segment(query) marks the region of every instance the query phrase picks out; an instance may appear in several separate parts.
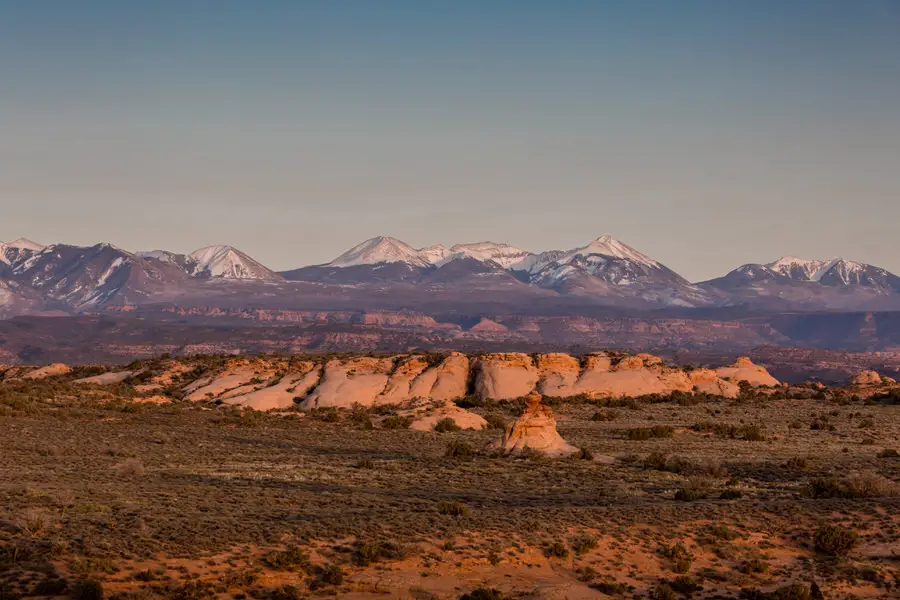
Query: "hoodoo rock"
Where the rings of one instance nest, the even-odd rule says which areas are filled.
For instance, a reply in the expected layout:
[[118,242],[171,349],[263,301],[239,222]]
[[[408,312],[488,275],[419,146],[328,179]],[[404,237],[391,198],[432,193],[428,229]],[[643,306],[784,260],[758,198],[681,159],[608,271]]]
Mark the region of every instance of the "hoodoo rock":
[[719,377],[736,383],[745,382],[755,387],[764,386],[777,386],[781,383],[769,374],[767,370],[763,367],[755,364],[747,357],[739,357],[733,365],[717,369],[717,373]]
[[526,407],[523,413],[515,422],[508,426],[500,446],[501,450],[508,455],[520,454],[528,449],[534,450],[550,457],[560,457],[578,453],[579,449],[571,445],[560,436],[557,430],[557,424],[550,407],[541,403],[542,395],[534,393],[528,396]]
[[851,383],[855,386],[863,386],[880,385],[883,383],[883,379],[877,372],[870,370],[866,370],[859,373],[853,377]]
[[522,353],[508,353],[504,354],[490,354],[480,359],[477,364],[477,373],[475,386],[477,395],[482,398],[499,400],[516,398],[528,395],[534,390],[539,378],[538,371],[529,355]]

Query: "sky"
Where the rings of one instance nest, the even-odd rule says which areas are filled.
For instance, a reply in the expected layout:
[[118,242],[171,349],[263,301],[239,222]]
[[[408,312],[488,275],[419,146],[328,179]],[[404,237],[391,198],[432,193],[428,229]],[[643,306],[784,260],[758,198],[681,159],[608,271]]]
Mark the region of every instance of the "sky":
[[277,270],[325,262],[366,238],[386,234],[418,246],[493,240],[535,251],[579,246],[610,233],[694,281],[715,277],[747,262],[769,262],[785,254],[824,259],[840,256],[900,270],[900,0],[618,0],[444,0],[257,0],[156,0],[149,2],[42,0],[0,0],[0,238],[90,244],[105,241],[133,251],[163,248],[184,253],[209,244],[232,244]]

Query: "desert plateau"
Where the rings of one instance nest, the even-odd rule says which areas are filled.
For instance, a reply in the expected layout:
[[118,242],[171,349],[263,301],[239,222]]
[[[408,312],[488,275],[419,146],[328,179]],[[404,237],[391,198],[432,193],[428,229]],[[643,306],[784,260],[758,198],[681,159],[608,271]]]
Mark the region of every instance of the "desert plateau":
[[783,384],[746,357],[718,367],[678,367],[652,355],[599,352],[582,355],[550,353],[156,357],[121,366],[6,366],[0,384],[0,573],[0,598],[200,599],[205,598],[654,598],[893,598],[900,590],[900,416],[896,410],[900,389],[893,379],[865,370],[838,387],[817,383]]

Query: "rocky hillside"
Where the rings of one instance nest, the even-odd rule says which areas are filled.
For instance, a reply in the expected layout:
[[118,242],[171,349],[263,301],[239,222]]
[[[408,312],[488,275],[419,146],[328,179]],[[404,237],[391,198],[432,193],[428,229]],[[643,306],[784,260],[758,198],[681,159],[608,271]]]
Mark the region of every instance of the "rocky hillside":
[[[746,358],[716,369],[681,368],[666,365],[661,358],[647,354],[629,355],[601,352],[577,356],[561,353],[536,354],[504,353],[470,355],[454,352],[445,355],[419,354],[284,359],[263,358],[205,361],[191,358],[168,361],[164,368],[150,369],[108,370],[74,382],[101,386],[126,381],[139,382],[135,390],[147,394],[168,394],[189,401],[208,401],[229,405],[247,406],[259,410],[298,408],[307,410],[337,407],[396,405],[418,400],[443,404],[470,396],[485,400],[511,400],[535,393],[554,398],[611,399],[640,396],[700,393],[734,399],[740,392],[740,385],[775,387],[781,384],[764,369]],[[69,374],[72,370],[61,363],[42,367],[8,367],[2,370],[5,382],[23,378],[42,379]]]

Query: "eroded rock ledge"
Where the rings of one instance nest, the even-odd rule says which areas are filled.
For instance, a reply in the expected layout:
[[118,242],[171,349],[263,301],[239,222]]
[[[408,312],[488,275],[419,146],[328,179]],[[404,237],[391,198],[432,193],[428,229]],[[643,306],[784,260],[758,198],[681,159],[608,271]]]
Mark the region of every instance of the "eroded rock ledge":
[[[579,356],[560,353],[535,354],[507,353],[467,355],[455,352],[447,354],[407,354],[391,356],[358,356],[289,358],[285,357],[229,358],[212,362],[199,358],[170,359],[164,372],[142,378],[143,370],[112,370],[72,382],[79,385],[103,385],[138,379],[135,389],[143,394],[177,390],[182,399],[199,402],[212,401],[222,404],[248,407],[258,410],[286,409],[297,406],[303,410],[403,404],[420,400],[437,407],[467,396],[496,400],[520,398],[535,393],[548,397],[566,398],[583,396],[594,399],[608,399],[678,392],[710,394],[732,399],[739,394],[741,384],[756,387],[781,385],[762,367],[745,358],[717,369],[701,369],[667,366],[661,358],[647,354],[627,355],[600,351]],[[0,374],[4,381],[51,378],[72,372],[66,365],[55,364],[44,367],[6,367]],[[873,374],[864,374],[859,381],[874,382]]]

